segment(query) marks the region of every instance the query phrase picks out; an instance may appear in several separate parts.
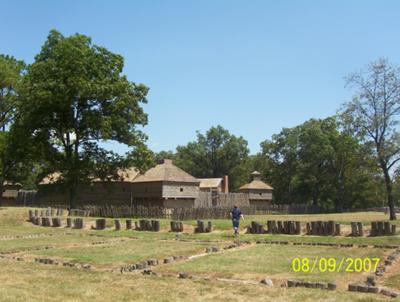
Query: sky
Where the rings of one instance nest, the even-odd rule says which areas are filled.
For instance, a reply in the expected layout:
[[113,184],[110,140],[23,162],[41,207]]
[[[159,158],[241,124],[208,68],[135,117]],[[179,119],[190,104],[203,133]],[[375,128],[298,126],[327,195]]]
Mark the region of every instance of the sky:
[[[400,1],[319,1],[195,0],[143,0],[139,1],[107,0],[65,0],[52,1],[46,0],[18,1],[0,0],[0,53],[12,55],[29,63],[33,62],[51,29],[56,29],[66,36],[79,33],[92,37],[93,42],[125,57],[124,74],[133,82],[143,83],[149,87],[148,103],[143,106],[149,117],[149,123],[143,130],[149,137],[147,144],[153,151],[170,150],[196,139],[196,131],[204,132],[212,126],[221,125],[235,135],[244,137],[248,141],[251,154],[259,152],[261,142],[280,132],[282,128],[296,126],[311,118],[324,118],[335,114],[343,103],[350,100],[353,93],[345,84],[345,77],[350,73],[359,70],[372,61],[384,56],[396,64],[400,64]],[[120,153],[128,149],[112,142],[108,147]]]

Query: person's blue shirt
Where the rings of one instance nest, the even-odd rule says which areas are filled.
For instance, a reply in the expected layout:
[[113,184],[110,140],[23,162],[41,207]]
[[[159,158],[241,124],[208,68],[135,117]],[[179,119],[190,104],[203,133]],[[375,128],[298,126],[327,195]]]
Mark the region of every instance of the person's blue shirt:
[[236,220],[240,220],[242,214],[239,208],[233,208],[231,212],[232,216],[232,219]]

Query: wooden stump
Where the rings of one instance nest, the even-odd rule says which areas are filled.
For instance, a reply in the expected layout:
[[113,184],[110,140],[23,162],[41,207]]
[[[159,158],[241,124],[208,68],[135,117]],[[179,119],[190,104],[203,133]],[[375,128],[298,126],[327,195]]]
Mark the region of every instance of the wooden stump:
[[33,224],[38,225],[40,225],[40,217],[36,216],[34,216],[33,219]]
[[160,221],[158,220],[152,220],[152,231],[159,232],[161,228],[160,225]]
[[340,236],[341,234],[341,228],[340,223],[336,223],[335,226],[335,230],[334,232],[335,236]]
[[148,231],[152,231],[152,225],[151,221],[147,220],[145,220],[145,230]]
[[307,222],[306,225],[306,233],[307,235],[311,235],[312,234],[311,229],[311,223]]
[[280,234],[284,233],[284,228],[282,222],[283,221],[277,221],[277,225],[278,233]]
[[387,235],[391,235],[391,227],[390,222],[384,222],[384,235],[389,236]]
[[272,221],[267,221],[267,230],[268,234],[273,234]]
[[104,218],[98,218],[100,219],[96,219],[95,224],[95,229],[98,230],[104,230],[106,227],[106,219]]
[[146,229],[146,220],[141,219],[140,221],[139,219],[139,230],[141,231],[145,231]]
[[173,232],[182,232],[183,230],[183,223],[181,222],[175,221],[171,221],[170,224],[172,233]]
[[394,225],[391,225],[391,235],[396,235],[396,225],[392,224]]
[[84,222],[83,218],[75,218],[73,221],[73,228],[78,229],[83,229],[84,227]]
[[331,236],[335,235],[335,222],[332,220],[331,219],[328,223],[328,235],[332,235]]
[[34,216],[37,217],[39,216],[39,210],[35,209],[34,212]]
[[295,224],[295,234],[300,235],[301,233],[301,225],[300,221],[296,221]]
[[207,224],[206,232],[209,233],[211,233],[213,230],[212,221],[208,221]]
[[323,235],[323,222],[321,221],[317,221],[317,235],[321,235],[319,236]]
[[371,224],[371,229],[370,236],[377,236],[378,232],[377,227],[377,223],[376,221],[372,221]]
[[126,229],[128,230],[132,229],[132,220],[131,219],[127,219],[126,222]]
[[384,233],[384,226],[383,221],[377,221],[377,236],[382,236]]
[[364,233],[363,226],[362,222],[357,222],[358,234],[358,236],[364,236]]
[[309,224],[311,224],[311,235],[317,235],[317,228],[316,223],[317,222],[313,221]]
[[264,232],[263,225],[258,223],[256,224],[257,230],[257,234],[263,234]]
[[285,234],[289,234],[289,222],[287,221],[283,221],[283,233]]
[[52,226],[55,227],[61,227],[61,219],[58,217],[53,217],[52,220]]
[[116,232],[117,230],[118,232],[121,228],[121,223],[119,219],[115,219],[114,222]]
[[290,221],[288,222],[289,234],[293,234],[291,235],[295,234],[295,225],[294,221]]
[[198,233],[204,233],[205,229],[204,228],[204,221],[200,220],[198,220],[197,223],[197,227],[195,228],[195,232]]
[[351,222],[351,227],[352,233],[351,231],[351,236],[357,236],[357,223],[355,222]]
[[41,220],[41,224],[42,226],[47,227],[51,226],[51,224],[50,217],[42,217]]
[[29,210],[29,214],[28,212],[29,217],[29,221],[32,222],[33,222],[33,220],[34,214],[32,210]]

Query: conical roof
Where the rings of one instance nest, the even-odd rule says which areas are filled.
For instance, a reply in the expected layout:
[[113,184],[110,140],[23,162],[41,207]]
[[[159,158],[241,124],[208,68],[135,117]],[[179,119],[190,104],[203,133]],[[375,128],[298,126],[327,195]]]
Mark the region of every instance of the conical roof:
[[173,165],[172,160],[164,159],[164,162],[150,169],[143,174],[138,176],[133,182],[135,183],[140,182],[158,182],[162,181],[186,183],[199,183],[200,181],[188,173],[177,167],[177,166]]
[[247,184],[246,184],[239,188],[239,190],[254,189],[258,189],[258,190],[262,189],[267,190],[273,190],[273,188],[269,185],[260,180],[254,180]]
[[265,183],[261,180],[261,173],[257,171],[253,171],[251,174],[251,175],[253,179],[250,183],[246,184],[239,188],[239,190],[247,190],[251,189],[264,190],[273,190],[273,188],[269,185]]

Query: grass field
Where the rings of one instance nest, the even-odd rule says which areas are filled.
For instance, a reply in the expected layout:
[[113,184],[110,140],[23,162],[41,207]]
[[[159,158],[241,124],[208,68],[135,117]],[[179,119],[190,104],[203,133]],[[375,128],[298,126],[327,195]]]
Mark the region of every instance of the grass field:
[[[337,259],[357,257],[379,257],[383,259],[393,251],[392,249],[368,247],[341,248],[324,246],[257,244],[256,241],[283,240],[292,242],[325,242],[367,244],[400,244],[400,235],[385,237],[326,237],[299,235],[255,235],[242,233],[238,239],[245,243],[236,248],[225,250],[221,248],[233,242],[229,220],[213,220],[214,232],[210,234],[193,234],[194,221],[185,221],[185,232],[179,235],[167,231],[169,220],[162,220],[162,231],[157,233],[128,230],[113,231],[112,220],[108,219],[108,229],[101,231],[87,229],[81,230],[35,226],[26,221],[28,208],[0,208],[0,260],[0,301],[211,301],[396,301],[400,300],[381,295],[347,292],[348,283],[365,280],[369,273],[343,271],[302,273],[292,271],[292,260],[297,257],[314,259],[324,257]],[[253,220],[264,222],[269,219],[310,221],[315,220],[335,220],[347,225],[351,221],[362,221],[367,223],[388,218],[381,213],[347,213],[323,215],[279,215],[246,217],[246,222]],[[139,270],[121,274],[119,267],[153,258],[160,260],[169,256],[184,256],[190,258],[151,268],[156,275],[145,275]],[[334,282],[338,285],[335,291],[317,289],[280,287],[289,279],[330,282]],[[400,290],[400,264],[398,260],[378,281],[378,285]],[[60,265],[48,265],[35,262],[38,257],[59,260]],[[90,264],[92,269],[62,266],[62,262]],[[196,277],[192,279],[178,279],[179,272],[186,272]],[[262,278],[271,278],[275,286],[267,286],[259,283]],[[214,246],[219,247],[219,252],[204,254],[205,249]]]

